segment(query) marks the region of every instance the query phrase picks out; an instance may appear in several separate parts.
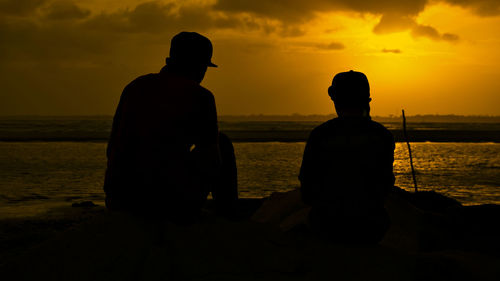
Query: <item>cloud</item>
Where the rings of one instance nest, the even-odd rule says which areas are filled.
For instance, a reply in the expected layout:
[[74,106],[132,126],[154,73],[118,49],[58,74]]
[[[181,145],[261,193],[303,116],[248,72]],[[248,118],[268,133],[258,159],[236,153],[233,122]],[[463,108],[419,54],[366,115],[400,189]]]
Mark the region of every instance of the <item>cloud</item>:
[[330,6],[329,1],[321,0],[312,0],[308,1],[296,0],[286,0],[264,1],[229,0],[218,0],[214,7],[215,10],[223,11],[233,13],[250,13],[258,16],[272,18],[287,22],[294,21],[304,21],[311,18],[317,10],[325,6]]
[[331,2],[338,3],[340,7],[344,7],[357,12],[377,14],[393,14],[412,15],[416,15],[425,9],[425,7],[429,0],[413,0],[409,1],[391,0],[381,0],[377,1],[365,0],[331,0]]
[[25,16],[33,13],[44,4],[48,1],[44,0],[0,0],[0,15],[17,16]]
[[215,11],[209,6],[180,5],[173,2],[163,4],[156,1],[151,1],[140,4],[133,9],[129,10],[123,10],[111,13],[105,13],[97,15],[84,23],[86,26],[95,30],[106,30],[123,33],[143,33],[160,34],[183,30],[197,30],[204,31],[214,29],[238,29],[246,31],[251,30],[261,30],[267,33],[280,31],[295,34],[299,33],[298,27],[294,25],[281,28],[279,23],[272,22],[268,19],[257,18],[246,15],[239,15],[224,13],[219,13]]
[[90,11],[79,7],[75,4],[71,2],[64,1],[58,1],[51,4],[46,10],[45,18],[53,20],[61,20],[82,19],[87,17],[90,15]]
[[[94,63],[98,64],[103,63],[103,58],[113,50],[130,49],[138,45],[158,44],[168,46],[171,36],[182,30],[196,30],[202,32],[225,29],[234,29],[240,31],[252,31],[257,30],[266,33],[278,33],[284,36],[295,36],[302,35],[304,31],[297,25],[286,25],[269,19],[257,18],[247,15],[225,14],[212,10],[211,6],[195,5],[181,5],[172,2],[166,3],[155,1],[146,2],[138,5],[133,8],[93,14],[70,1],[46,1],[42,4],[32,5],[30,9],[10,8],[19,11],[37,13],[37,16],[28,15],[0,20],[0,36],[3,44],[0,44],[0,65],[35,63],[76,65]],[[6,0],[0,0],[3,5]]]
[[396,14],[388,14],[382,16],[378,24],[374,27],[373,32],[376,34],[383,34],[406,31],[406,30],[410,30],[411,34],[414,38],[426,37],[435,41],[442,41],[455,42],[459,41],[459,36],[455,34],[449,33],[445,33],[441,34],[437,29],[431,26],[427,25],[422,25],[417,23],[415,17],[408,16]]
[[459,40],[459,36],[454,34],[448,33],[441,34],[433,27],[425,25],[415,24],[411,30],[411,35],[416,38],[422,37],[426,37],[433,40],[438,41],[442,40],[451,42],[455,42]]
[[[183,17],[186,10],[175,12],[176,5],[173,3],[162,4],[152,1],[139,4],[131,10],[121,10],[110,13],[103,13],[89,19],[83,23],[83,27],[91,29],[96,31],[124,33],[164,33],[169,31],[177,26],[181,27],[188,24],[193,27],[204,31],[205,26],[197,24],[207,16],[196,14],[195,9],[190,13],[189,9],[186,16],[192,16],[192,20],[184,22]],[[201,16],[203,19],[198,18]]]
[[303,21],[313,16],[317,13],[325,12],[348,11],[385,15],[390,14],[398,14],[404,16],[415,16],[424,10],[427,5],[435,3],[438,1],[452,5],[456,5],[471,9],[474,12],[481,15],[496,15],[500,14],[500,1],[496,0],[412,0],[408,1],[394,0],[380,0],[376,1],[370,0],[310,0],[306,1],[300,0],[256,0],[252,1],[244,0],[218,0],[214,6],[215,10],[234,12],[239,12],[250,13],[262,16],[276,18],[285,21]]
[[363,14],[381,15],[380,21],[373,28],[374,34],[383,34],[410,30],[414,37],[426,37],[438,41],[458,42],[458,36],[446,32],[442,34],[431,26],[419,26],[414,19],[430,4],[439,1],[468,8],[483,15],[500,13],[500,0],[414,0],[410,1],[390,0],[373,1],[369,0],[275,0],[271,1],[263,0],[248,1],[244,0],[220,0],[213,2],[169,1],[170,2],[154,1],[144,2],[130,9],[91,15],[89,11],[81,8],[71,0],[0,0],[0,14],[17,15],[25,15],[42,10],[47,19],[58,20],[85,20],[81,25],[96,30],[109,31],[123,33],[139,33],[160,34],[187,29],[204,31],[219,29],[233,29],[243,31],[260,31],[267,34],[274,33],[286,37],[293,37],[305,35],[304,24],[315,17],[319,13],[348,11]]
[[[7,15],[0,20],[0,37],[4,43],[0,45],[0,57],[8,61],[22,60],[27,61],[46,60],[77,60],[116,48],[120,48],[129,40],[153,40],[167,44],[172,35],[182,30],[197,30],[201,32],[209,32],[214,30],[231,29],[240,32],[254,31],[291,37],[305,35],[303,23],[315,17],[317,13],[343,11],[381,15],[379,23],[374,26],[373,33],[380,34],[407,31],[415,38],[425,37],[436,41],[451,42],[459,41],[459,35],[439,31],[432,26],[418,24],[415,19],[419,13],[425,9],[430,0],[417,0],[411,1],[389,0],[372,1],[364,0],[276,0],[272,1],[222,0],[206,3],[186,1],[167,2],[159,1],[144,2],[131,8],[93,14],[79,5],[77,1],[65,0],[0,0],[0,15]],[[484,14],[496,13],[500,4],[499,0],[434,0],[470,8]],[[314,46],[324,50],[340,50],[346,47],[342,43],[333,42]],[[489,13],[483,12],[488,7]]]
[[332,43],[324,44],[318,44],[314,45],[319,49],[326,50],[340,50],[345,49],[345,45],[339,42],[330,42]]
[[276,18],[288,22],[299,21],[303,21],[313,17],[316,13],[342,11],[351,11],[363,13],[381,14],[392,13],[396,13],[408,15],[415,15],[422,11],[427,3],[427,0],[400,1],[401,0],[381,0],[377,1],[365,0],[311,0],[307,1],[299,0],[278,0],[268,1],[264,0],[258,1],[236,0],[220,0],[215,4],[214,8],[221,11],[240,12],[252,13],[257,15]]
[[452,42],[459,41],[459,39],[460,39],[458,35],[450,33],[446,33],[442,34],[441,38],[446,41]]
[[462,7],[470,9],[477,14],[481,16],[495,16],[500,15],[500,1],[496,0],[442,0],[442,1],[452,5],[457,5]]
[[413,37],[427,37],[434,40],[440,40],[441,36],[438,31],[434,28],[430,26],[424,25],[416,25],[412,28],[411,33]]
[[378,24],[374,27],[373,32],[377,34],[382,34],[398,32],[405,31],[412,27],[415,23],[415,19],[411,17],[405,15],[395,14],[387,14],[382,16]]
[[[237,0],[219,0],[213,8],[220,11],[235,13],[249,13],[256,16],[261,17],[273,18],[282,22],[287,26],[300,24],[314,17],[319,13],[342,11],[348,11],[378,15],[382,15],[380,20],[373,29],[374,34],[385,34],[410,30],[413,37],[426,37],[436,41],[442,41],[455,42],[459,39],[458,35],[447,33],[442,34],[433,27],[426,25],[421,25],[416,22],[417,15],[432,1],[428,0],[414,0],[410,1],[390,0],[368,1],[370,0],[308,0],[310,1],[294,0],[255,1]],[[496,0],[441,0],[449,4],[474,7],[484,7],[493,7],[497,10],[500,5],[500,1]]]
[[403,52],[399,49],[387,49],[386,48],[382,49],[382,52],[385,53],[390,53],[399,54]]

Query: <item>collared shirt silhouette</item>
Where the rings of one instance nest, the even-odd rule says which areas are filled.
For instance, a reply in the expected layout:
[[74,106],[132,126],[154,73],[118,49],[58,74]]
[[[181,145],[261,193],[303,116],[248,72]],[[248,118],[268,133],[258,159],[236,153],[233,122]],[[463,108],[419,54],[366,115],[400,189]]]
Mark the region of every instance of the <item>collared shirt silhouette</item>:
[[104,186],[107,208],[130,210],[178,219],[190,219],[196,216],[210,191],[220,201],[229,201],[237,199],[236,169],[232,145],[228,138],[218,132],[216,107],[213,93],[199,85],[203,79],[208,66],[217,67],[211,62],[212,45],[209,39],[193,32],[182,32],[172,38],[170,53],[167,63],[159,73],[145,75],[138,78],[125,87],[114,117],[112,131],[107,150],[108,162]]
[[310,217],[312,223],[322,230],[337,238],[345,240],[372,242],[378,241],[385,232],[388,222],[384,207],[384,197],[394,184],[393,166],[395,145],[392,134],[382,125],[372,120],[369,116],[369,102],[371,101],[368,81],[365,75],[359,72],[351,71],[337,74],[334,78],[328,93],[334,102],[338,117],[328,121],[315,128],[311,133],[305,148],[300,174],[302,200],[307,204],[313,206]]

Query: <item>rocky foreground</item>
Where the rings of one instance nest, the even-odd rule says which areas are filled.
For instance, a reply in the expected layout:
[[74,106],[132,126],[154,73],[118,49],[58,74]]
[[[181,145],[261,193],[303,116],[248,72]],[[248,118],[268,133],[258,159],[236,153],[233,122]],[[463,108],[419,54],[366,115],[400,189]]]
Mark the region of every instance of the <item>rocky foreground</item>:
[[0,226],[0,279],[5,280],[378,280],[500,280],[500,232],[499,225],[500,205],[463,206],[451,199],[432,192],[410,193],[396,189],[387,202],[387,208],[391,216],[392,225],[383,241],[377,246],[345,245],[316,236],[303,222],[307,208],[293,199],[294,195],[276,196],[262,200],[245,200],[245,208],[252,209],[265,202],[251,219],[243,217],[227,219],[216,215],[208,208],[202,221],[188,226],[180,226],[167,222],[151,221],[128,215],[108,212],[101,206],[82,204],[54,210],[41,217],[1,221]]

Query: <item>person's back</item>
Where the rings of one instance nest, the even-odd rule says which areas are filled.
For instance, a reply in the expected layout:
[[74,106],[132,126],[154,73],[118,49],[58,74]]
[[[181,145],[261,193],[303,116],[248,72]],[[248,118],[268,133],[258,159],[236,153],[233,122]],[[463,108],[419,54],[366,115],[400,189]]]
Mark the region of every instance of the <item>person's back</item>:
[[[333,94],[334,86],[330,91],[339,117],[326,122],[314,129],[311,133],[306,145],[300,175],[302,197],[305,204],[312,205],[311,222],[327,234],[343,240],[352,240],[352,242],[371,242],[380,239],[387,226],[387,217],[383,205],[384,197],[394,184],[393,165],[394,140],[391,133],[382,125],[371,120],[369,116],[369,89],[366,96],[366,89],[350,91],[350,89],[336,89],[336,94],[351,94],[352,100],[337,97]],[[339,81],[334,79],[334,84],[352,83],[352,81]],[[364,92],[360,99],[356,98],[357,92]],[[348,72],[347,76],[357,76],[356,72]]]
[[196,182],[199,178],[194,169],[190,156],[191,146],[203,142],[216,142],[218,131],[213,95],[193,81],[170,74],[165,69],[158,74],[150,74],[136,79],[125,88],[115,116],[112,133],[108,147],[109,166],[105,186],[105,192],[125,201],[134,200],[133,204],[139,209],[165,207],[172,206],[176,202],[201,199],[194,198],[193,195],[203,195],[204,191],[188,189],[199,189],[202,185]]
[[[171,57],[167,59],[167,64],[159,73],[142,76],[133,81],[124,89],[114,118],[112,131],[107,150],[108,164],[104,186],[107,207],[116,210],[131,210],[135,212],[171,217],[181,220],[195,217],[210,191],[212,191],[220,172],[221,163],[219,147],[219,136],[215,103],[212,93],[199,85],[204,76],[207,66],[215,66],[210,61],[212,47],[207,39],[197,34],[183,32],[172,39]],[[194,48],[207,41],[210,48],[204,59],[187,57],[185,49],[174,48],[182,43],[186,45],[186,40]],[[234,158],[231,143],[227,140],[230,152],[230,158]],[[236,166],[229,158],[229,165]],[[237,196],[234,189],[231,196]]]

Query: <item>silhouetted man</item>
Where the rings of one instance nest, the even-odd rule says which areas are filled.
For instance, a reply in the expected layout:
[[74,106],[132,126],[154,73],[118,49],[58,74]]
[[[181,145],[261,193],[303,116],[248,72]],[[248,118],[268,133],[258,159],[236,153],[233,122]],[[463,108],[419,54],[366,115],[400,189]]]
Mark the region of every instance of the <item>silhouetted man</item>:
[[384,197],[394,184],[393,166],[395,145],[392,134],[382,125],[371,120],[369,115],[371,98],[368,80],[364,74],[359,72],[350,71],[337,74],[328,90],[329,95],[334,103],[338,118],[327,121],[314,129],[311,133],[306,145],[300,172],[301,192],[304,203],[313,206],[309,217],[313,227],[337,240],[358,243],[374,243],[380,240],[384,235],[389,223],[384,207]]
[[218,131],[216,108],[213,93],[199,85],[203,79],[208,67],[218,67],[211,60],[213,48],[209,39],[195,32],[181,32],[172,38],[169,58],[160,72],[139,77],[125,87],[114,117],[112,131],[107,150],[108,162],[104,186],[107,208],[117,210],[127,210],[152,216],[166,217],[180,222],[191,221],[197,217],[210,191],[219,206],[230,206],[237,198],[236,166],[233,147],[229,139]]

